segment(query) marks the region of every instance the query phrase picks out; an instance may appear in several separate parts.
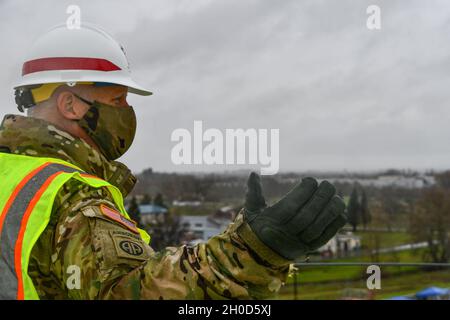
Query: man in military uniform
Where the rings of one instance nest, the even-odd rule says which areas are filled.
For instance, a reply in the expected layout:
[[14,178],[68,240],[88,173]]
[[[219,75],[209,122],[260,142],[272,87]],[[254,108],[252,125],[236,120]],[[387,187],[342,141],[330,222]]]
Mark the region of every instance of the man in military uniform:
[[[196,246],[170,247],[155,253],[144,239],[134,223],[124,216],[107,188],[96,188],[73,179],[62,185],[52,203],[50,220],[36,241],[29,256],[28,271],[40,299],[230,299],[272,298],[287,279],[291,262],[326,243],[346,222],[343,201],[335,195],[335,188],[325,180],[319,185],[314,178],[305,178],[275,205],[268,207],[262,194],[259,176],[253,173],[249,177],[245,206],[225,231]],[[118,188],[125,198],[137,181],[125,165],[115,160],[131,146],[136,126],[134,112],[127,102],[127,91],[142,94],[146,92],[140,87],[119,77],[105,81],[97,73],[107,73],[115,70],[102,70],[111,66],[104,62],[93,64],[89,55],[71,65],[67,62],[73,56],[69,53],[60,59],[48,61],[46,57],[34,57],[24,65],[24,75],[42,72],[63,72],[74,69],[80,72],[95,68],[96,73],[66,82],[46,79],[18,86],[17,101],[20,109],[28,108],[28,116],[6,115],[0,127],[0,152],[7,154],[61,159],[78,167],[88,174],[97,176]],[[73,34],[60,28],[53,35],[61,44],[61,36],[70,38]],[[126,68],[118,60],[111,63],[122,70]],[[84,42],[98,29],[83,30],[88,35]],[[96,46],[95,42],[82,44],[90,50]],[[48,46],[51,42],[48,37],[39,43]]]

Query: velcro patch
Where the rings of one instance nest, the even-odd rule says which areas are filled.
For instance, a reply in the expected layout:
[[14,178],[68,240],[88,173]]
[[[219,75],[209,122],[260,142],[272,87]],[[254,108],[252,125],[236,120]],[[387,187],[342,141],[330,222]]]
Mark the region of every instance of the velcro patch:
[[135,222],[127,219],[117,211],[103,204],[100,205],[100,210],[103,215],[121,224],[131,231],[137,234],[139,233],[138,229]]
[[117,255],[119,258],[132,259],[143,261],[147,260],[149,257],[149,253],[146,249],[145,245],[142,241],[129,236],[117,235],[114,231],[110,231],[113,240]]

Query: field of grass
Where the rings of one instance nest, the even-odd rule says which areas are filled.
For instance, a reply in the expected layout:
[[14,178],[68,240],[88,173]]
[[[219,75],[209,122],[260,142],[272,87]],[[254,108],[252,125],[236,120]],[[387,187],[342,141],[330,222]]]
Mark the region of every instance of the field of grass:
[[[374,299],[387,299],[394,296],[403,295],[411,295],[427,287],[433,286],[437,286],[450,288],[450,270],[430,271],[413,271],[398,273],[392,271],[395,267],[382,269],[381,282],[381,289],[368,291],[366,285],[366,277],[364,268],[360,268],[359,274],[361,275],[358,280],[356,278],[338,281],[324,282],[299,282],[297,289],[297,299],[302,300],[315,300],[342,299],[346,288],[357,289],[367,293],[367,298],[372,293]],[[277,299],[289,300],[294,299],[294,286],[291,284],[284,287],[280,292]]]
[[[332,282],[339,281],[351,281],[360,278],[363,274],[365,277],[365,271],[362,267],[344,266],[340,267],[316,266],[302,266],[297,273],[297,281],[304,283]],[[396,254],[390,253],[380,254],[378,262],[421,262],[421,254],[424,249],[419,249],[412,251],[412,250],[395,253]],[[404,266],[402,267],[389,267],[389,274],[395,274],[413,271],[418,271],[417,267]],[[342,259],[334,259],[328,262],[372,262],[370,257],[352,257],[354,258]],[[292,283],[294,279],[290,279],[288,283]]]
[[379,248],[385,248],[394,247],[400,245],[410,243],[412,242],[410,234],[403,232],[375,232],[377,233],[372,232],[359,231],[357,232],[353,233],[361,238],[361,243],[363,244],[363,248],[374,249],[373,243],[376,236],[378,236],[379,242]]
[[[345,295],[345,290],[352,289],[357,293],[362,293],[364,298],[384,299],[400,295],[410,295],[422,289],[432,286],[450,287],[450,269],[429,271],[416,267],[397,266],[381,267],[381,290],[368,290],[366,284],[368,276],[365,266],[329,266],[301,266],[296,274],[297,286],[297,299],[342,299]],[[373,258],[380,262],[422,262],[423,248],[405,251],[380,254],[376,257],[367,256],[328,260],[322,262],[373,262]],[[408,234],[400,232],[378,232],[379,247],[384,248],[397,246],[411,242]],[[280,292],[278,299],[294,299],[294,277],[291,277]],[[370,251],[374,233],[361,231],[356,234],[360,236],[366,253]]]

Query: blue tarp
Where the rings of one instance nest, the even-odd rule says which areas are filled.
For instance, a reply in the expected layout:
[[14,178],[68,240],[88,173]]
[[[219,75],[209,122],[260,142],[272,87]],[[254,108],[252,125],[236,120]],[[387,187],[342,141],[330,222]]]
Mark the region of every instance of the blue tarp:
[[416,292],[416,297],[419,298],[424,299],[429,297],[438,296],[449,294],[449,289],[442,288],[436,287],[429,287],[417,293]]

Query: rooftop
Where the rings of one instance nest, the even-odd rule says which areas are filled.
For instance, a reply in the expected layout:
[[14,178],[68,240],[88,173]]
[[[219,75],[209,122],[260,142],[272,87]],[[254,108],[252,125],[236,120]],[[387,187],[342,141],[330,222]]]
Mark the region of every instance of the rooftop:
[[163,207],[157,205],[149,204],[141,204],[143,205],[139,205],[139,208],[141,215],[153,214],[157,214],[166,213],[167,211],[167,209]]

